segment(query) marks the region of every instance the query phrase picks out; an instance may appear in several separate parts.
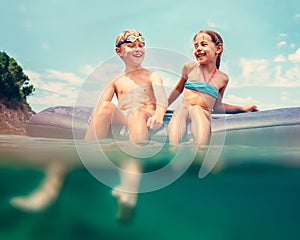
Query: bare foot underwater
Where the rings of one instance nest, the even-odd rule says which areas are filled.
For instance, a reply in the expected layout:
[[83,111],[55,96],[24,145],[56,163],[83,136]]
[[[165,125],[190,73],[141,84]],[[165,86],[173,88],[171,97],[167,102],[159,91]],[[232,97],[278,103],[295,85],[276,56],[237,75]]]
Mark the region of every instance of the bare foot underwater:
[[127,222],[131,220],[133,216],[135,207],[137,203],[138,191],[141,175],[141,167],[137,160],[133,159],[126,159],[122,165],[123,166],[120,170],[120,176],[121,184],[117,186],[112,190],[112,194],[116,199],[118,203],[118,210],[117,217],[119,221],[123,222]]
[[48,166],[46,170],[46,175],[42,183],[39,188],[34,191],[28,196],[20,196],[12,198],[10,202],[14,207],[25,211],[34,212],[40,211],[45,209],[54,202],[57,198],[60,192],[66,174],[68,169],[66,166],[56,161]]
[[112,191],[112,195],[116,198],[118,205],[117,219],[121,222],[127,222],[131,220],[134,214],[135,209],[137,201],[137,193],[130,193],[121,191],[116,188],[115,187]]

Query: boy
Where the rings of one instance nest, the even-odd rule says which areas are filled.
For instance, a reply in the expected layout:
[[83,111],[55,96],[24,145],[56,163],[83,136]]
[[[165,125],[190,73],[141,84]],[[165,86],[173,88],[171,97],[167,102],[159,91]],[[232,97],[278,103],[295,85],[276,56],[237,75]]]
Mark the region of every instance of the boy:
[[[124,125],[128,125],[130,140],[136,143],[143,142],[148,140],[148,128],[155,130],[161,127],[163,123],[163,118],[168,104],[163,85],[162,77],[157,73],[149,70],[142,67],[142,63],[144,59],[145,53],[144,47],[145,43],[143,36],[137,30],[126,30],[118,35],[116,41],[116,52],[125,63],[125,70],[122,75],[114,79],[108,85],[100,99],[93,113],[85,138],[85,140],[97,140],[106,138],[111,124]],[[111,101],[115,93],[120,107],[115,106]]]
[[[145,42],[142,34],[135,30],[126,30],[118,35],[116,41],[116,52],[125,63],[125,69],[124,73],[110,82],[104,91],[93,113],[86,133],[85,140],[89,141],[102,139],[107,137],[108,131],[112,124],[121,125],[127,125],[129,130],[129,138],[134,143],[141,143],[148,140],[148,129],[158,130],[163,124],[163,120],[168,104],[167,98],[163,86],[162,77],[157,73],[141,67],[145,54],[144,46]],[[125,221],[132,217],[132,209],[136,206],[138,188],[141,174],[141,167],[138,161],[134,159],[125,159],[122,164],[121,179],[121,184],[113,189],[112,194],[117,198],[119,206],[118,216],[119,220]],[[118,100],[118,107],[111,102],[115,93]],[[132,175],[127,175],[128,171]]]

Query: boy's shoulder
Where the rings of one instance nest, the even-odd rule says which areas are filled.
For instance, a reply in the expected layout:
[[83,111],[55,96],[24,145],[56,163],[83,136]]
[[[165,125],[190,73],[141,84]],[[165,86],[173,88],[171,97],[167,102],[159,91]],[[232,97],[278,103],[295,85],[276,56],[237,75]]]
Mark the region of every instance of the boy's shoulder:
[[118,73],[120,74],[115,74],[115,76],[111,78],[112,80],[111,82],[116,84],[117,83],[125,78],[136,78],[152,80],[153,79],[160,78],[161,76],[159,73],[153,70],[145,68],[139,68],[126,73],[127,72]]
[[118,80],[124,77],[125,73],[124,75],[124,72],[118,72],[120,73],[115,73],[111,75],[108,79],[108,84],[113,84]]
[[149,69],[145,68],[144,67],[140,73],[142,75],[146,76],[147,79],[148,77],[151,81],[152,78],[154,78],[160,77],[160,74],[156,71]]

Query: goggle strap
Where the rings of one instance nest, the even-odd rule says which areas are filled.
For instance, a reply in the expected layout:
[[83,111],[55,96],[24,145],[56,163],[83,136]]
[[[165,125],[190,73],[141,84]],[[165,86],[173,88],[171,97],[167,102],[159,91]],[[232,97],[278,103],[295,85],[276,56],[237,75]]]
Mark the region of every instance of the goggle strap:
[[122,44],[127,43],[132,43],[136,41],[137,40],[143,44],[144,46],[145,44],[144,37],[142,36],[137,36],[139,37],[134,36],[130,35],[132,36],[128,36],[125,40],[119,42],[119,44],[115,47],[120,47]]

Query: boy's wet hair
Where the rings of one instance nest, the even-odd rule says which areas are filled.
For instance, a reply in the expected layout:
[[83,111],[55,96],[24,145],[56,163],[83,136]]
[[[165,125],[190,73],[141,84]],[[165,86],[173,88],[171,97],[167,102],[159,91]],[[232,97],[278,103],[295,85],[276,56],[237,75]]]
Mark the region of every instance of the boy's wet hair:
[[129,36],[141,36],[143,35],[139,32],[135,30],[126,30],[122,32],[117,36],[115,44],[115,46],[119,46],[119,43],[123,41],[125,41],[125,39]]
[[[219,44],[223,44],[223,41],[219,33],[216,32],[211,30],[203,30],[199,31],[194,37],[193,40],[194,42],[196,38],[199,34],[204,33],[210,36],[212,40],[213,44],[214,42],[217,47]],[[218,56],[216,62],[216,66],[218,70],[220,66],[222,51]]]

